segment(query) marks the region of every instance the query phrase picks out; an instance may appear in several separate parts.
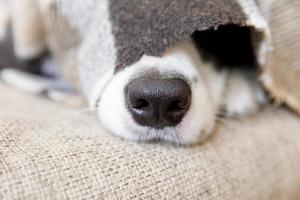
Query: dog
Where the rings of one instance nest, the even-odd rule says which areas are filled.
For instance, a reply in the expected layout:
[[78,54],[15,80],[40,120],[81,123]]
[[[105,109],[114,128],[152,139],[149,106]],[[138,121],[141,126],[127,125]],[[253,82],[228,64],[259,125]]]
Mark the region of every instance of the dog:
[[[116,73],[104,82],[102,91],[94,96],[97,114],[102,124],[111,132],[123,138],[138,141],[147,141],[160,140],[184,145],[188,145],[204,141],[213,131],[219,114],[224,114],[228,117],[242,117],[250,115],[258,111],[262,105],[266,104],[267,98],[259,81],[258,65],[255,60],[251,46],[251,39],[250,30],[240,27],[230,26],[225,28],[220,27],[219,31],[216,35],[209,31],[196,32],[190,37],[177,42],[165,50],[162,56],[143,55],[138,61]],[[44,38],[47,29],[43,29],[43,23],[39,16],[36,0],[23,0],[22,4],[15,0],[11,11],[6,13],[2,20],[0,30],[7,26],[7,19],[13,20],[14,29],[13,36],[15,46],[15,53],[18,59],[29,61],[33,59],[38,60],[47,47]],[[2,70],[2,79],[8,82],[16,82],[21,80],[19,76],[11,75],[10,70]],[[40,81],[36,81],[31,84],[17,84],[22,86],[26,85],[26,90],[32,91]],[[228,40],[236,40],[234,47],[228,50]],[[53,84],[43,84],[43,89],[53,87]],[[35,40],[34,45],[28,45],[30,40]],[[14,77],[12,80],[6,77]]]

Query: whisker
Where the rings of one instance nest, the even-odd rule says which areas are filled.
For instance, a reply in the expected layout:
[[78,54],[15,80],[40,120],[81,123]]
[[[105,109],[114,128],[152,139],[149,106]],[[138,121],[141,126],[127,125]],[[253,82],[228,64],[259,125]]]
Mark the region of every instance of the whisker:
[[143,133],[139,133],[138,140],[138,142],[144,142],[146,138],[146,135],[150,133],[148,132],[150,132],[148,128],[147,129],[146,133],[142,132]]
[[73,113],[73,115],[72,113],[70,117],[72,118],[75,117],[81,116],[83,114],[87,114],[85,113],[91,112],[92,113],[91,109],[88,107],[86,108],[85,108],[79,111]]
[[176,132],[177,131],[172,131],[172,136],[174,139],[175,145],[178,146],[180,145],[180,141],[179,137]]
[[[54,136],[59,133],[56,131],[60,130],[60,127],[64,127],[69,125],[69,123],[73,123],[73,121],[74,119],[83,115],[86,113],[91,112],[90,108],[84,108],[84,109],[71,113],[71,115],[66,115],[66,113],[62,113],[62,114],[55,117],[50,121],[50,123],[53,121],[55,125],[48,128],[47,131],[45,131],[43,132],[47,134],[39,134],[39,136],[34,139],[36,140],[33,141],[29,141],[32,142],[39,143],[43,139],[49,136],[53,137]],[[87,123],[89,122],[89,119],[87,119],[83,118],[85,119],[80,119],[80,122]],[[58,128],[57,130],[55,127],[56,125]],[[58,122],[60,123],[57,123]]]

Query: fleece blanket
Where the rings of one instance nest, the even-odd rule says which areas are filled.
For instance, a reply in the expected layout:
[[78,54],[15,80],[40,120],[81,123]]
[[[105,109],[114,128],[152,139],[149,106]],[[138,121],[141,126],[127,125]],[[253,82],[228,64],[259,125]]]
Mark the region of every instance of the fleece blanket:
[[44,40],[54,56],[60,63],[62,73],[83,91],[91,107],[95,106],[103,88],[106,84],[115,74],[138,61],[144,55],[161,56],[167,47],[171,47],[174,43],[189,37],[198,37],[202,49],[207,57],[217,60],[219,65],[230,65],[237,66],[248,65],[253,68],[259,66],[262,70],[261,80],[267,90],[277,101],[286,103],[295,110],[300,112],[300,68],[298,55],[300,51],[300,25],[296,22],[299,17],[300,2],[296,0],[283,1],[279,0],[182,0],[175,1],[169,0],[152,0],[148,1],[128,0],[104,0],[100,1],[94,0],[77,1],[71,0],[25,0],[34,2],[39,12],[44,25],[43,30],[47,37],[41,36],[41,27],[37,27],[36,36],[37,40]]
[[[256,45],[253,49],[254,59],[263,64],[263,59],[255,59],[264,57],[267,51],[262,47],[267,45],[268,25],[261,15],[255,2],[229,0],[221,1],[217,0],[207,1],[202,0],[186,1],[157,0],[147,1],[132,1],[116,0],[99,2],[94,0],[74,3],[70,0],[51,1],[51,3],[40,5],[51,50],[62,63],[63,69],[67,71],[66,76],[70,76],[70,71],[76,72],[72,75],[72,80],[79,74],[80,85],[92,108],[101,95],[101,91],[106,82],[115,74],[138,61],[144,55],[161,56],[167,48],[172,46],[176,42],[193,36],[198,32],[210,30],[223,30],[225,26],[234,26],[237,30],[226,33],[233,40],[238,37],[243,38],[251,32],[251,41],[246,36],[245,46],[251,46],[248,41]],[[209,38],[210,32],[205,34],[210,41],[205,47],[212,45],[214,38]],[[78,68],[79,73],[74,70]],[[237,41],[232,41],[233,45]],[[248,30],[243,32],[244,28]]]

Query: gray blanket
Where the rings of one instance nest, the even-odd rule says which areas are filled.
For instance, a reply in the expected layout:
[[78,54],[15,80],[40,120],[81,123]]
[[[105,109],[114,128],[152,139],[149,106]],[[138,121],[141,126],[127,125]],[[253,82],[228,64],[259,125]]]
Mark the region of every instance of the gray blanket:
[[[50,47],[66,71],[69,77],[71,72],[78,68],[81,81],[80,85],[91,106],[95,105],[97,97],[101,96],[102,87],[115,73],[135,63],[144,55],[161,56],[165,49],[173,45],[174,43],[189,37],[195,36],[196,32],[202,33],[207,30],[212,30],[216,32],[225,31],[219,36],[226,35],[233,41],[223,46],[224,50],[231,48],[233,44],[240,44],[237,49],[232,50],[236,52],[246,49],[244,57],[248,56],[253,57],[251,61],[253,65],[258,64],[263,65],[263,59],[267,53],[262,47],[268,45],[268,27],[266,22],[260,14],[256,3],[252,1],[223,0],[223,1],[186,0],[174,1],[168,0],[160,1],[156,0],[144,1],[105,0],[100,3],[95,0],[90,0],[83,2],[76,2],[69,0],[55,1],[44,9],[42,14],[46,25]],[[214,54],[218,59],[224,52],[216,52],[219,48],[211,48],[219,38],[209,37],[214,33],[208,32],[205,35],[207,44],[203,44],[208,53]],[[78,72],[71,76],[73,81]],[[240,56],[235,56],[237,61]],[[223,40],[227,41],[226,36]]]

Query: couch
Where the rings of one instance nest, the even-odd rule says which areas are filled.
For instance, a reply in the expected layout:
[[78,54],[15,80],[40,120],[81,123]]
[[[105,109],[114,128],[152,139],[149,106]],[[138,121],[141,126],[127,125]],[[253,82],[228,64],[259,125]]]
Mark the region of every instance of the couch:
[[42,97],[31,95],[0,84],[0,199],[170,199],[237,200],[295,200],[300,199],[300,118],[291,111],[284,108],[268,107],[255,116],[244,119],[221,119],[215,134],[204,143],[197,145],[186,147],[160,143],[138,143],[123,140],[114,136],[103,129],[96,119],[96,115],[85,111],[85,107],[80,105],[69,106],[54,102]]

